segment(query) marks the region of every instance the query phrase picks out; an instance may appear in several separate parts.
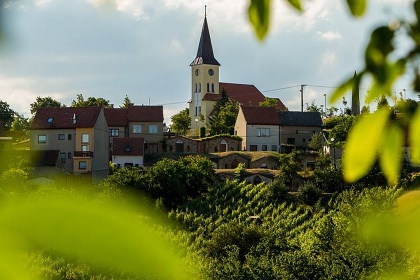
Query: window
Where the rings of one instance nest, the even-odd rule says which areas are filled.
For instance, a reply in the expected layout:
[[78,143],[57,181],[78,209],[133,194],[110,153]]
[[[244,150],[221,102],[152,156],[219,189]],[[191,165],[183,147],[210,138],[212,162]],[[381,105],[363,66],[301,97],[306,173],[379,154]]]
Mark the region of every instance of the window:
[[212,86],[212,91],[214,94],[215,90],[215,86],[213,82],[211,86]]
[[158,133],[158,129],[157,125],[149,125],[149,134],[156,134]]
[[51,124],[52,123],[53,123],[54,118],[53,117],[49,117],[47,120],[47,123]]
[[272,151],[277,151],[277,145],[272,145],[271,148]]
[[296,130],[296,134],[300,133],[298,132],[300,131]]
[[58,140],[65,140],[65,134],[58,134]]
[[207,92],[210,92],[210,85],[211,84],[207,83]]
[[66,153],[60,153],[60,158],[62,163],[65,163],[66,161]]
[[250,145],[250,151],[257,151],[257,145]]
[[262,151],[267,151],[267,145],[262,145]]
[[38,143],[47,143],[47,136],[45,135],[38,135]]
[[67,155],[68,159],[71,159],[72,157],[72,153],[70,151]]
[[131,152],[131,147],[127,145],[125,148],[125,152]]
[[84,170],[88,167],[87,166],[86,161],[80,161],[79,164],[79,169]]
[[119,135],[119,129],[110,129],[110,136],[113,137],[118,137]]
[[68,134],[68,140],[71,140],[72,138],[72,134]]
[[82,134],[82,143],[89,143],[89,134]]
[[295,138],[287,138],[287,144],[295,145]]
[[84,152],[89,151],[89,146],[87,145],[82,145],[82,151]]
[[140,125],[133,125],[133,132],[134,134],[138,134],[142,133],[142,126]]
[[257,136],[260,137],[269,137],[270,135],[270,129],[268,128],[257,128]]

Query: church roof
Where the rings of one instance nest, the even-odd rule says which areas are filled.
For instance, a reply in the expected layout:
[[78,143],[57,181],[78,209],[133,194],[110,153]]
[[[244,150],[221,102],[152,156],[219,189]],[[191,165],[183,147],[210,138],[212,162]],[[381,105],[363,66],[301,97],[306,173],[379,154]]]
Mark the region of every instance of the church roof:
[[127,126],[129,122],[163,122],[164,119],[163,114],[163,106],[130,106],[127,108],[104,108],[105,116],[107,120],[108,126],[113,127],[118,127]]
[[220,64],[216,59],[214,56],[213,51],[210,34],[208,26],[206,17],[205,16],[203,25],[199,44],[196,57],[190,65],[190,66],[203,64],[214,65],[220,65]]

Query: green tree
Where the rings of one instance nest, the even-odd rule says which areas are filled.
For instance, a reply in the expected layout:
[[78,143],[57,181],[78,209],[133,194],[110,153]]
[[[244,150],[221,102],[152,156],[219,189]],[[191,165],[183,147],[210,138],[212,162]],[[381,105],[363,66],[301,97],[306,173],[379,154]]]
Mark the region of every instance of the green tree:
[[278,99],[276,98],[265,97],[265,100],[261,102],[259,102],[259,107],[276,107]]
[[5,130],[10,130],[12,126],[14,119],[15,112],[10,107],[8,103],[1,100],[0,101],[0,121],[4,122],[3,123],[3,126]]
[[280,154],[279,157],[279,168],[280,172],[285,179],[291,184],[293,180],[297,175],[299,171],[302,171],[302,167],[301,163],[300,156],[297,151],[296,152],[295,150],[290,153],[286,154]]
[[127,108],[134,105],[133,101],[132,103],[130,99],[127,95],[126,95],[124,99],[123,104],[119,107],[122,108]]
[[100,98],[90,97],[87,98],[89,99],[85,100],[82,94],[77,94],[76,100],[73,100],[71,104],[71,107],[81,107],[98,106],[102,106],[107,108],[111,106],[109,102],[109,100],[104,100],[106,99],[99,97]]
[[239,109],[239,104],[235,101],[227,96],[225,89],[222,89],[221,97],[216,103],[212,113],[210,117],[211,121],[210,127],[212,135],[227,133],[233,135],[234,131],[234,127]]
[[322,132],[317,133],[313,134],[308,144],[308,147],[313,150],[318,152],[322,151],[324,141],[324,137]]
[[324,113],[323,107],[319,106],[318,107],[315,103],[315,100],[312,100],[311,104],[306,103],[306,111],[311,112],[317,112],[321,113],[322,116]]
[[65,105],[58,101],[48,96],[49,97],[43,97],[37,96],[35,102],[34,102],[30,104],[31,109],[30,110],[30,111],[33,116],[36,112],[38,108],[47,108],[60,107],[64,107]]
[[30,123],[29,119],[24,117],[23,115],[16,113],[12,124],[11,130],[13,133],[14,138],[19,141],[24,140],[29,138]]
[[170,127],[171,131],[178,134],[184,135],[190,130],[191,126],[191,118],[189,115],[189,109],[187,108],[172,116],[171,119],[172,123]]

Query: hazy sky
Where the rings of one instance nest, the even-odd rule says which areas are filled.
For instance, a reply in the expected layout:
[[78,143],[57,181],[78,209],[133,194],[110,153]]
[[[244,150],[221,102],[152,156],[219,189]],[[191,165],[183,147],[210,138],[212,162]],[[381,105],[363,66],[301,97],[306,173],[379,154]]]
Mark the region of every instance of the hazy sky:
[[[29,106],[37,96],[50,96],[67,105],[80,94],[108,99],[117,107],[121,105],[126,94],[137,105],[164,105],[165,122],[169,122],[172,115],[185,108],[190,97],[190,64],[196,55],[204,14],[204,5],[207,5],[207,16],[215,57],[220,63],[220,82],[253,84],[267,96],[280,98],[290,110],[300,110],[300,84],[307,84],[304,93],[304,103],[311,103],[314,99],[318,105],[324,104],[324,93],[329,94],[335,86],[361,68],[364,49],[370,33],[378,24],[386,22],[410,11],[412,0],[370,0],[367,15],[361,19],[353,19],[344,6],[345,0],[303,0],[305,13],[300,15],[283,4],[284,0],[272,0],[274,10],[270,32],[266,40],[259,43],[250,27],[247,17],[247,0],[36,0],[3,1],[3,25],[6,37],[0,46],[0,99],[7,102],[16,111],[30,117]],[[407,98],[418,99],[409,89],[409,85],[404,80],[398,83],[395,92],[401,92],[405,87]],[[368,89],[361,89],[362,94]]]

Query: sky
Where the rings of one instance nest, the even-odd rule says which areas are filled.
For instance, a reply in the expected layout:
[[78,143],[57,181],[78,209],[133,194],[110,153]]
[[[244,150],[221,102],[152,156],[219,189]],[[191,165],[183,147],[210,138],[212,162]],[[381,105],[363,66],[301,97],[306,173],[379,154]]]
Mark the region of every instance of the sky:
[[[196,56],[204,15],[204,6],[207,5],[207,18],[215,57],[220,63],[220,82],[253,84],[268,97],[278,97],[293,112],[301,109],[300,85],[304,84],[304,107],[313,101],[319,106],[325,104],[324,93],[328,97],[334,88],[363,66],[364,52],[371,31],[380,24],[386,24],[399,17],[409,17],[413,0],[369,0],[367,14],[359,20],[351,17],[343,0],[302,0],[305,12],[300,14],[288,7],[285,0],[273,0],[272,22],[266,40],[259,42],[247,19],[247,9],[250,0],[26,0],[6,1],[1,6],[4,38],[0,43],[0,100],[7,102],[12,109],[26,117],[30,117],[30,104],[38,97],[51,97],[69,106],[79,93],[87,97],[103,97],[116,107],[121,105],[126,95],[137,105],[163,105],[165,122],[169,125],[171,116],[188,106],[187,102],[191,97],[191,70],[189,65]],[[398,93],[406,89],[405,96],[417,100],[417,94],[411,91],[408,79],[402,78],[393,90]],[[343,107],[341,103],[330,104],[327,99],[327,106]],[[363,97],[368,87],[359,90]]]

